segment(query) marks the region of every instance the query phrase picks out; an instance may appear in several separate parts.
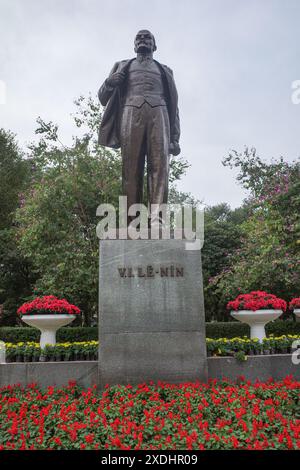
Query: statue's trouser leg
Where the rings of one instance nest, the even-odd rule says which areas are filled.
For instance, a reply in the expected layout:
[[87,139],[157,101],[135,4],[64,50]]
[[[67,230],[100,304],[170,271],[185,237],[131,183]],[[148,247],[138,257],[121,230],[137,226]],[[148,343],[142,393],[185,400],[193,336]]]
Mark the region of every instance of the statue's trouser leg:
[[157,205],[149,209],[151,209],[151,220],[155,220],[160,219],[159,210],[157,209],[158,205],[167,204],[168,194],[169,163],[170,128],[168,112],[166,106],[159,106],[151,108],[149,105],[148,110],[149,116],[147,122],[147,136],[146,140],[147,144],[147,173],[148,195],[149,205]]
[[144,105],[140,108],[129,106],[124,106],[121,119],[120,133],[121,141],[122,167],[122,175],[123,195],[127,196],[127,208],[136,203],[142,203],[143,199],[143,184],[145,160],[146,149],[145,144],[146,120]]

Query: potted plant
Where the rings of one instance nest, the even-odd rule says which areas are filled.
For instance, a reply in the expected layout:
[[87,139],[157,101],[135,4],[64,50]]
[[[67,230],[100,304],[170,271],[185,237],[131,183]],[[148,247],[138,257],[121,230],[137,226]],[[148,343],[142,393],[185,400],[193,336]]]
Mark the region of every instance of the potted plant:
[[294,298],[290,301],[289,306],[290,310],[292,310],[296,317],[300,318],[300,297],[296,298]]
[[44,348],[46,344],[52,345],[56,345],[56,332],[60,327],[65,326],[75,319],[76,315],[80,314],[80,309],[74,305],[70,304],[66,299],[58,299],[57,297],[50,295],[50,296],[37,297],[33,301],[25,303],[20,307],[17,312],[25,323],[38,329],[41,331],[40,343],[40,347]]
[[269,322],[279,317],[287,308],[287,304],[284,300],[277,297],[264,291],[253,291],[247,294],[240,294],[235,300],[228,302],[227,309],[231,311],[231,316],[236,319],[249,325],[251,332],[251,338],[256,338],[261,342],[266,337],[265,330],[265,325]]

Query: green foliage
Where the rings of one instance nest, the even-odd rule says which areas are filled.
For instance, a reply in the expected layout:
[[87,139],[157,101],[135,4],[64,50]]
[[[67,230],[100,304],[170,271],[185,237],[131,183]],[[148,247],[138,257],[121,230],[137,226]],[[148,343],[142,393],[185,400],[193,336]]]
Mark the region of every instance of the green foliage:
[[[206,322],[206,336],[210,338],[226,338],[243,337],[245,336],[250,337],[250,328],[248,325],[238,322],[229,321],[227,322]],[[265,328],[267,335],[281,336],[282,335],[295,335],[300,334],[300,322],[295,322],[291,320],[281,321],[283,320],[277,320],[267,324]]]
[[239,351],[235,354],[235,359],[236,357],[237,361],[241,362],[245,362],[247,359],[247,357],[243,351]]
[[223,203],[218,205],[205,208],[204,228],[205,232],[204,244],[202,252],[205,306],[206,320],[224,320],[228,315],[224,309],[223,298],[217,293],[211,296],[210,281],[221,272],[226,272],[230,264],[230,260],[232,256],[241,246],[241,224],[248,218],[249,209],[246,204],[244,207],[235,210],[231,210],[227,204]]
[[258,157],[253,149],[249,152],[247,148],[243,155],[232,154],[226,159],[225,164],[241,168],[238,178],[245,187],[251,191],[251,197],[247,203],[250,209],[249,216],[240,226],[240,236],[241,244],[240,248],[236,249],[227,261],[227,266],[211,279],[206,293],[220,299],[219,306],[224,312],[227,301],[236,297],[239,293],[254,290],[265,290],[287,300],[299,295],[300,271],[300,162],[286,163],[282,159],[266,164]]
[[116,202],[119,183],[119,177],[120,163],[118,157],[101,149],[96,155],[90,154],[87,147],[84,149],[82,142],[77,141],[72,149],[65,150],[63,160],[58,149],[53,148],[40,156],[53,164],[46,169],[42,167],[43,177],[38,179],[27,195],[25,204],[18,212],[19,234],[19,245],[24,256],[32,262],[37,278],[35,285],[35,294],[50,294],[65,298],[80,307],[84,314],[86,323],[90,324],[91,316],[95,316],[96,310],[98,266],[98,246],[96,234],[96,209],[99,204],[107,201]]
[[15,211],[23,202],[23,194],[30,181],[30,174],[32,163],[30,160],[26,160],[18,147],[15,137],[12,133],[0,129],[0,215],[1,213],[0,225],[0,324],[15,324],[15,311],[22,297],[28,295],[31,291],[32,278],[30,268],[30,262],[24,259],[20,253],[17,244],[16,236],[17,230],[15,218]]
[[14,212],[19,203],[21,189],[24,187],[25,182],[28,178],[29,166],[28,162],[22,158],[22,154],[12,133],[0,128],[0,179],[1,183],[0,190],[0,211],[1,215],[0,222],[0,231],[11,226],[14,218]]
[[282,157],[278,160],[272,159],[270,163],[264,162],[257,154],[255,147],[250,148],[246,147],[242,153],[232,149],[228,156],[223,159],[222,164],[232,169],[235,168],[240,170],[237,176],[237,182],[250,192],[250,197],[254,198],[258,198],[264,195],[273,196],[267,192],[273,190],[279,183],[283,183],[284,186],[287,181],[286,178],[289,174],[292,167],[295,166],[284,161]]
[[[211,338],[230,338],[250,336],[250,328],[245,324],[235,321],[227,322],[206,322],[206,337]],[[29,327],[0,327],[0,341],[11,343],[26,342],[39,342],[40,333],[37,329]],[[58,330],[57,335],[57,342],[94,341],[98,340],[98,327],[63,327]],[[267,335],[273,335],[277,337],[284,335],[300,335],[300,322],[277,320],[266,325],[266,331]]]

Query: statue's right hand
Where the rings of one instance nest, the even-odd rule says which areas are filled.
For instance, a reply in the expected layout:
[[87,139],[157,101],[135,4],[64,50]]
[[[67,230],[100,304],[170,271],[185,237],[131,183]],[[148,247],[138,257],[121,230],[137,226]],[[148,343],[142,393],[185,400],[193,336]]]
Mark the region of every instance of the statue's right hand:
[[125,78],[125,72],[114,72],[106,81],[107,85],[112,87],[114,88],[120,85],[122,85],[121,84]]

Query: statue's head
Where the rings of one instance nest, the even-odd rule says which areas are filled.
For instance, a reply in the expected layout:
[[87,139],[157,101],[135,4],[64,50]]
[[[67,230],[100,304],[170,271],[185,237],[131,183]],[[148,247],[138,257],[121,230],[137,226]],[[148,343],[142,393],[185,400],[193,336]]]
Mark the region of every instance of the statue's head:
[[137,34],[135,38],[134,45],[134,50],[137,54],[137,52],[142,53],[148,53],[153,52],[157,50],[155,39],[153,35],[150,31],[146,30],[140,30]]

